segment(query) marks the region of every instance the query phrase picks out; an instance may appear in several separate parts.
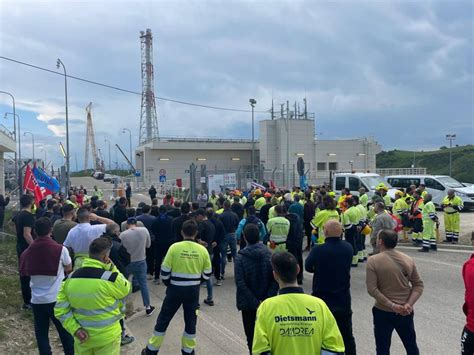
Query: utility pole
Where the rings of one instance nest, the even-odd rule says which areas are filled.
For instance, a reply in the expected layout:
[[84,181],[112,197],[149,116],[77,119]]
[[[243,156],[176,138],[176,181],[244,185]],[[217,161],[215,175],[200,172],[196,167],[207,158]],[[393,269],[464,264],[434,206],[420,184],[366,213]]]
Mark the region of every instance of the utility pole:
[[456,134],[447,134],[446,137],[447,141],[448,139],[450,143],[449,152],[449,176],[453,175],[452,174],[452,143],[456,138]]
[[36,163],[35,158],[35,143],[34,134],[31,132],[24,132],[24,136],[28,135],[27,134],[31,135],[32,139],[32,159],[34,164]]
[[254,108],[257,102],[256,101],[256,100],[251,98],[250,100],[249,98],[249,102],[251,106],[252,112],[252,142],[251,161],[251,171],[252,181],[256,180],[255,179],[255,164],[254,159],[255,147],[254,128]]

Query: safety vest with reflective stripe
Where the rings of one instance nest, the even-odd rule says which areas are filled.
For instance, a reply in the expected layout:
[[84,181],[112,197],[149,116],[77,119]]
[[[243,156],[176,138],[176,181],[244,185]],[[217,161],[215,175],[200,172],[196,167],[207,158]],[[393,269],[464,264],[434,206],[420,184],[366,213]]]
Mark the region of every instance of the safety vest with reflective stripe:
[[344,227],[346,230],[358,225],[361,218],[361,216],[359,210],[354,206],[352,206],[346,210],[342,215],[342,220]]
[[199,286],[201,282],[201,279],[207,280],[211,276],[212,268],[208,250],[194,241],[189,240],[185,240],[174,244],[169,248],[161,267],[161,275],[162,279],[166,285],[183,286]]
[[327,221],[332,220],[330,219],[339,220],[339,213],[335,210],[321,210],[317,209],[315,215],[315,216],[311,221],[310,223],[313,228],[317,228],[318,230],[318,244],[320,244],[324,243],[324,239],[325,237],[324,232],[324,228],[323,228]]
[[405,200],[403,198],[399,198],[395,200],[395,201],[392,209],[394,214],[400,218],[402,214],[407,212],[409,207]]
[[113,264],[105,264],[97,260],[86,257],[83,262],[82,267],[73,272],[61,285],[54,311],[56,317],[60,320],[64,327],[70,334],[74,334],[81,327],[89,333],[89,339],[80,345],[81,348],[91,348],[100,347],[110,343],[121,336],[121,329],[119,321],[123,318],[123,304],[122,299],[130,293],[131,285]]
[[266,204],[266,199],[262,196],[255,201],[254,206],[256,210],[257,213],[260,212],[261,208]]
[[287,239],[289,232],[290,228],[290,224],[289,220],[284,217],[278,216],[271,219],[267,222],[267,229],[270,236],[270,240],[276,243],[285,243]]
[[449,198],[449,196],[444,197],[444,198],[441,203],[442,207],[443,205],[444,211],[445,213],[450,214],[458,213],[464,208],[462,199],[458,196],[454,195],[453,198]]

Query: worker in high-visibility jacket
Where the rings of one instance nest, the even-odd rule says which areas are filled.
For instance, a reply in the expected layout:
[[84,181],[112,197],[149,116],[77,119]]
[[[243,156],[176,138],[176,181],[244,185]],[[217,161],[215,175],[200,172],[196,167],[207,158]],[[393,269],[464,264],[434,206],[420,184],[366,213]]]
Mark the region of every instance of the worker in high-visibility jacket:
[[418,188],[421,192],[421,196],[424,200],[425,198],[425,196],[429,193],[426,190],[426,185],[424,184],[420,184]]
[[314,228],[313,232],[314,238],[313,242],[317,244],[323,244],[325,241],[324,228],[323,228],[327,221],[332,219],[339,220],[339,214],[336,208],[336,203],[334,199],[330,195],[325,195],[322,200],[324,209],[316,208],[315,215],[310,222],[311,226]]
[[367,209],[360,202],[360,196],[353,196],[354,202],[357,209],[359,213],[358,236],[359,240],[358,247],[358,252],[357,254],[359,263],[363,262],[367,260],[368,254],[366,251],[365,244],[366,238],[366,234],[362,233],[362,231],[368,224],[368,216],[367,218],[368,213]]
[[395,201],[392,209],[393,215],[399,219],[404,227],[402,232],[403,234],[403,240],[407,242],[407,235],[406,228],[409,227],[408,218],[408,211],[409,207],[404,198],[404,192],[400,190],[395,191]]
[[369,202],[369,198],[364,187],[361,187],[359,190],[359,201],[360,205],[362,205],[366,210]]
[[427,193],[424,198],[424,202],[422,210],[423,234],[422,248],[418,250],[421,252],[428,252],[431,250],[437,251],[436,236],[436,225],[438,224],[438,220],[434,203],[432,201],[432,194]]
[[[255,192],[256,199],[254,205],[256,212],[256,216],[259,217],[260,217],[260,211],[262,207],[266,204],[266,199],[259,189],[258,188]],[[261,193],[257,194],[257,191]]]
[[268,220],[266,227],[268,232],[268,239],[267,244],[272,252],[285,251],[287,250],[286,243],[290,229],[290,224],[289,220],[285,217],[287,213],[287,208],[283,205],[278,205],[275,209],[277,216]]
[[345,350],[344,342],[334,317],[324,301],[319,298],[305,294],[302,288],[297,283],[297,276],[299,269],[296,258],[288,252],[274,253],[271,260],[275,278],[279,285],[279,295],[265,299],[259,306],[257,312],[252,350],[252,354],[324,354],[328,355],[343,354]]
[[77,198],[76,195],[73,194],[68,197],[70,198],[66,200],[65,203],[68,204],[72,205],[74,208],[75,209],[77,210],[80,206],[77,202]]
[[422,241],[423,224],[422,219],[423,216],[422,211],[424,201],[421,195],[421,191],[417,190],[412,192],[413,201],[410,207],[409,215],[410,223],[412,230],[412,240],[414,245],[417,246],[421,245]]
[[215,212],[218,208],[218,199],[219,199],[215,192],[215,190],[212,190],[211,195],[209,197],[209,202],[213,204],[212,205]]
[[124,308],[123,299],[131,292],[131,284],[118,270],[116,266],[110,261],[109,256],[113,241],[107,238],[101,237],[94,240],[89,246],[89,257],[85,258],[81,267],[75,271],[62,283],[54,310],[55,317],[60,320],[65,329],[74,336],[74,346],[75,354],[90,355],[97,354],[120,355],[121,331],[120,321],[124,316]]
[[359,210],[355,206],[355,200],[351,197],[346,199],[347,205],[349,206],[347,210],[341,215],[342,223],[344,228],[345,240],[350,243],[353,249],[352,267],[357,267],[359,260],[358,256],[359,246],[359,232],[358,230],[359,222],[361,218]]
[[196,345],[196,330],[197,316],[199,305],[199,297],[200,285],[202,280],[208,280],[212,273],[212,268],[208,250],[202,245],[194,241],[198,233],[198,228],[197,223],[193,220],[189,220],[183,223],[181,233],[184,240],[174,244],[169,248],[161,267],[161,277],[163,281],[168,288],[162,306],[160,313],[157,319],[153,334],[150,338],[146,347],[141,354],[151,355],[158,354],[164,339],[166,331],[170,322],[180,307],[182,306],[184,312],[185,330],[182,336],[181,343],[181,352],[184,354],[195,354],[194,350]]
[[458,196],[455,195],[455,191],[452,189],[448,189],[448,195],[442,200],[441,205],[443,209],[444,213],[444,219],[446,239],[442,242],[457,244],[459,236],[460,228],[460,212],[464,207],[462,199]]

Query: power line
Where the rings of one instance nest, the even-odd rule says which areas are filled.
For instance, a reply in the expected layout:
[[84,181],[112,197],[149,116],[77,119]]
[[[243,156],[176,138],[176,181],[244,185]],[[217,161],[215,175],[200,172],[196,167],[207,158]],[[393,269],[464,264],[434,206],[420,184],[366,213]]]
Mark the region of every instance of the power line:
[[[181,100],[167,98],[161,97],[155,97],[157,100],[170,102],[185,105],[203,108],[226,111],[237,112],[244,112],[248,113],[253,112],[250,110],[240,109],[207,105],[183,101]],[[65,75],[69,78],[76,80],[103,87],[119,91],[136,95],[142,95],[142,93],[135,91],[122,88],[86,79],[75,76],[69,75]],[[60,72],[56,71],[28,63],[4,56],[0,56],[0,58],[11,62],[29,67],[62,76],[65,76]],[[270,111],[254,111],[260,113],[267,113]]]

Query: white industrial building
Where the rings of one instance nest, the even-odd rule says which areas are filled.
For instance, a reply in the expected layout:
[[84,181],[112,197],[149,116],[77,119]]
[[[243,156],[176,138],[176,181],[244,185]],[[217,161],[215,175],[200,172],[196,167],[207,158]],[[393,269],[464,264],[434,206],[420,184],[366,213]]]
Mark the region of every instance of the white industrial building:
[[[254,157],[255,165],[255,177],[259,182],[272,180],[278,186],[290,187],[298,184],[299,178],[295,168],[298,157],[303,157],[308,182],[314,184],[329,180],[330,171],[376,171],[376,154],[381,151],[381,146],[371,138],[339,140],[323,140],[315,139],[315,119],[278,117],[279,118],[259,121],[259,139],[255,141]],[[196,166],[198,185],[205,186],[206,177],[211,174],[235,173],[238,187],[245,188],[251,179],[251,167],[252,141],[239,139],[172,138],[160,138],[160,139],[143,144],[136,149],[136,168],[140,171],[141,181],[147,185],[160,183],[160,176],[166,176],[166,184],[175,184],[177,179],[181,179],[183,187],[189,187],[189,170]]]

